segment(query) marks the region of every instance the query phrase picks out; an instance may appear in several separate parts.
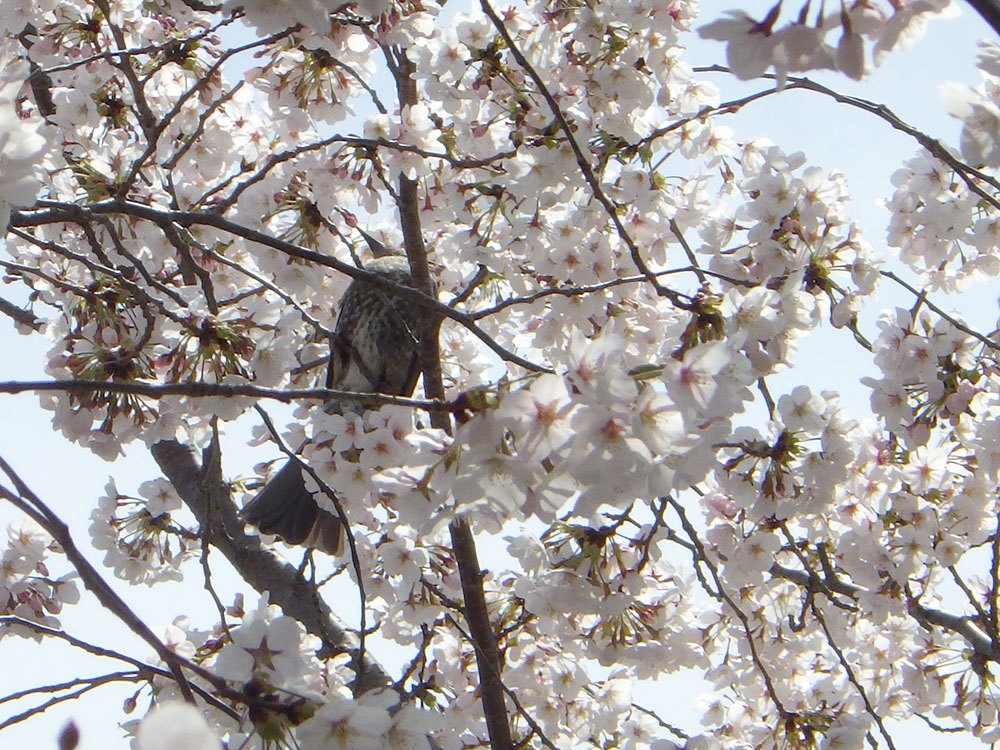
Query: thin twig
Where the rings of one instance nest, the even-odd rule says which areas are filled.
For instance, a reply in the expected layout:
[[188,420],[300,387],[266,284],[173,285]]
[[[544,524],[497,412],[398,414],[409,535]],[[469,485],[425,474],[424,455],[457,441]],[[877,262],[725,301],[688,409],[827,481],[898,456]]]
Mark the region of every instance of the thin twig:
[[487,0],[480,0],[481,7],[501,36],[517,62],[532,79],[557,121],[574,155],[578,167],[596,199],[601,203],[615,227],[617,233],[628,248],[634,263],[639,271],[643,274],[659,295],[667,298],[676,306],[683,309],[690,309],[691,305],[683,301],[677,293],[661,285],[642,257],[638,247],[624,226],[619,215],[618,208],[605,194],[587,158],[578,142],[568,121],[541,76],[527,59],[508,32],[503,22]]
[[924,293],[918,290],[891,271],[880,270],[880,275],[890,279],[909,291],[922,300],[922,303],[957,329],[971,336],[993,350],[1000,351],[1000,345],[982,334],[976,331],[944,311],[928,299]]
[[837,644],[822,614],[813,599],[810,606],[814,616],[819,623],[825,635],[828,644],[836,654],[846,674],[848,680],[858,692],[865,706],[866,711],[876,723],[882,736],[891,750],[896,750],[895,745],[881,718],[870,701],[866,691],[859,681],[844,653]]
[[449,402],[440,402],[370,393],[363,393],[320,388],[284,390],[261,387],[248,384],[224,384],[197,382],[161,384],[121,381],[63,380],[47,381],[0,381],[0,393],[15,394],[26,392],[114,393],[138,395],[154,399],[159,399],[171,396],[184,396],[192,398],[219,397],[246,397],[256,399],[269,399],[285,403],[313,400],[325,401],[332,399],[356,402],[371,407],[389,404],[415,408],[430,412],[459,412],[468,407],[460,398]]
[[791,718],[793,714],[786,709],[778,696],[776,688],[769,671],[765,666],[758,652],[753,632],[748,617],[737,605],[733,598],[726,592],[721,578],[715,566],[710,560],[695,529],[688,519],[684,508],[675,499],[667,497],[667,501],[681,520],[682,526],[697,550],[698,557],[708,569],[715,583],[716,589],[721,597],[740,621],[744,631],[751,658],[757,670],[763,678],[768,695],[783,719]]
[[10,479],[14,485],[16,493],[0,484],[0,495],[43,527],[61,547],[64,553],[77,571],[86,587],[92,591],[104,608],[115,615],[135,633],[154,649],[158,656],[168,665],[182,695],[187,702],[194,703],[192,690],[183,672],[186,662],[166,646],[114,591],[104,580],[100,574],[78,549],[68,527],[24,482],[8,463],[0,456],[0,468]]
[[[35,631],[41,636],[63,640],[73,646],[93,655],[122,661],[135,667],[138,672],[145,673],[148,678],[154,676],[170,679],[172,675],[169,671],[152,665],[119,652],[84,641],[62,630],[53,628],[16,616],[0,616],[0,626],[5,624],[22,627]],[[204,701],[238,721],[240,714],[219,700],[207,690],[193,682],[190,686]]]

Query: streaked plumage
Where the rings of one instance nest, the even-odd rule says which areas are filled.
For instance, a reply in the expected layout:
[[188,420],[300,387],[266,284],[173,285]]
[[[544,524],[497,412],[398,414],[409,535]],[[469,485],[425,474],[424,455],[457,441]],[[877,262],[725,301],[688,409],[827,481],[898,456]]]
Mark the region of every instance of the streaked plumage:
[[[342,390],[400,395],[412,395],[419,372],[416,360],[421,309],[415,303],[400,296],[354,280],[346,289],[338,317],[331,349],[333,372],[331,387]],[[407,259],[399,254],[376,258],[364,267],[401,286],[413,286]],[[349,410],[357,401],[326,405],[327,411]]]

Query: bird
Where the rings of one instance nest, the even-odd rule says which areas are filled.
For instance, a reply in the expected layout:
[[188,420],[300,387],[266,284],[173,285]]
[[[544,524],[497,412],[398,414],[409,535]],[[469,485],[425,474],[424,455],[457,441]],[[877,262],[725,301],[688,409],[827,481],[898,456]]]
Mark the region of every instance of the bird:
[[[409,397],[413,393],[420,370],[417,357],[424,311],[416,301],[355,278],[344,292],[331,341],[327,387],[339,390]],[[297,461],[290,460],[241,511],[242,519],[266,534],[275,535],[287,544],[311,547],[332,555],[339,554],[342,538],[341,518],[320,508],[305,484],[302,471]],[[373,251],[374,259],[363,265],[364,269],[400,286],[416,288],[406,256],[391,250],[366,233],[361,232]],[[328,413],[361,412],[360,402],[331,400],[323,406]]]

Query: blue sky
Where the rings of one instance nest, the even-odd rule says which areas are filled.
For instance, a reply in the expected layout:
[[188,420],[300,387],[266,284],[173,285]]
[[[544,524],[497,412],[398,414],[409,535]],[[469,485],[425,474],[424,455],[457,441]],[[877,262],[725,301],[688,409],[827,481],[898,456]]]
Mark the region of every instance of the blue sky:
[[[880,246],[888,217],[878,204],[891,193],[890,174],[918,150],[915,142],[868,116],[808,92],[787,92],[750,105],[726,121],[741,140],[764,134],[788,151],[803,150],[813,164],[844,172],[854,197],[854,214],[872,245]],[[122,491],[133,492],[142,481],[159,475],[145,448],[133,446],[126,458],[110,465],[52,433],[47,412],[39,410],[37,396],[0,394],[0,453],[42,498],[61,512],[78,539],[86,545],[89,514],[111,473]],[[838,90],[884,103],[906,121],[947,142],[956,143],[960,125],[945,112],[939,93],[940,84],[952,80],[974,85],[980,80],[974,65],[977,39],[993,34],[964,4],[962,17],[933,23],[926,38],[911,51],[893,53],[868,81],[858,84],[838,76],[812,76]],[[54,739],[65,718],[72,715],[82,727],[82,750],[126,747],[114,722],[119,721],[121,701],[135,689],[103,688],[92,697],[60,706],[43,716],[0,732],[0,747],[54,747]],[[857,382],[869,366],[847,331],[811,338],[800,347],[800,362],[808,365],[787,380],[788,388],[804,380],[817,390],[832,388],[844,393],[846,407],[860,417],[867,409],[867,390]],[[0,662],[3,666],[2,693],[77,676],[98,674],[114,665],[82,657],[59,644],[37,647],[23,640],[0,639]],[[126,599],[153,626],[166,624],[176,612],[178,598],[191,600],[190,614],[200,625],[208,626],[214,618],[214,607],[195,582],[187,587],[158,586],[153,590],[119,587]],[[67,630],[89,641],[110,644],[140,658],[150,657],[149,649],[94,605],[68,609],[62,619]],[[46,346],[35,337],[18,336],[4,318],[0,320],[0,380],[41,379]],[[943,308],[960,307],[966,320],[988,332],[996,322],[996,285],[942,303]],[[224,468],[231,476],[249,472],[254,461],[273,457],[274,450],[249,450],[242,443],[248,420],[229,425]],[[722,45],[692,39],[692,63],[710,64],[724,60]],[[901,748],[931,741],[918,725],[909,725],[894,737]],[[762,83],[731,85],[723,75],[711,75],[729,98],[763,87]],[[704,17],[738,3],[702,0]],[[981,747],[969,738],[948,737],[949,748]],[[0,296],[20,302],[22,292],[15,287],[3,287]],[[884,306],[913,302],[904,294],[886,296]],[[9,508],[0,504],[0,527],[15,516]],[[13,711],[0,704],[0,722]],[[762,15],[772,3],[756,3]],[[19,711],[37,701],[16,704]],[[686,727],[696,727],[693,712]],[[872,312],[864,319],[871,326]]]

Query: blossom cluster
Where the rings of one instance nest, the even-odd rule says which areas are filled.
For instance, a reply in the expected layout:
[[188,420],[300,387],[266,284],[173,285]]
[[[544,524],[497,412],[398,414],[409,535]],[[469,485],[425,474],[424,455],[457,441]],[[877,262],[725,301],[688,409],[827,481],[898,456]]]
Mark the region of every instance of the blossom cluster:
[[[239,720],[214,712],[205,718],[182,721],[175,729],[182,734],[173,746],[153,731],[153,726],[169,736],[169,727],[163,725],[156,708],[140,721],[131,721],[126,727],[135,734],[140,749],[188,747],[183,733],[190,732],[210,745],[219,746],[211,738],[225,736],[230,744],[245,743],[258,736],[266,742],[288,742],[293,730],[296,746],[306,750],[326,750],[330,748],[378,747],[405,750],[430,747],[427,737],[440,726],[435,714],[400,702],[400,696],[391,690],[370,691],[355,700],[348,686],[340,679],[346,656],[322,662],[316,657],[320,639],[306,633],[301,624],[282,614],[279,608],[262,598],[255,609],[245,612],[241,596],[235,602],[225,610],[232,619],[224,635],[218,628],[206,632],[194,627],[183,617],[164,629],[163,640],[173,652],[210,670],[213,675],[244,687],[251,696],[249,714]],[[158,678],[153,683],[157,706],[169,707],[173,701],[182,701],[175,682]],[[209,691],[212,686],[196,678],[194,685]]]
[[105,495],[98,499],[98,506],[91,515],[90,535],[94,548],[104,552],[104,565],[113,571],[115,576],[134,584],[142,582],[149,586],[161,581],[182,579],[181,568],[184,562],[197,554],[200,547],[197,537],[191,532],[177,525],[172,515],[181,509],[181,500],[170,484],[164,478],[146,482],[139,488],[138,499],[120,495],[113,480],[107,484]]
[[996,277],[1000,270],[997,239],[1000,234],[1000,206],[992,192],[991,176],[979,170],[998,166],[996,152],[1000,121],[995,113],[1000,111],[1000,91],[996,84],[1000,71],[997,62],[1000,52],[995,45],[983,43],[977,62],[985,82],[975,90],[954,84],[945,93],[950,112],[964,122],[960,145],[961,153],[967,163],[956,168],[954,157],[946,153],[916,155],[893,175],[894,192],[887,204],[890,214],[888,241],[891,246],[899,249],[899,258],[925,280],[928,287],[953,293],[968,289],[975,283]]
[[[835,70],[859,81],[871,71],[866,57],[871,57],[876,64],[893,49],[910,47],[924,35],[929,17],[939,16],[953,11],[951,0],[897,0],[890,2],[863,2],[844,4],[837,8],[817,7],[814,19],[808,19],[809,3],[796,18],[779,27],[782,2],[777,2],[760,20],[743,11],[727,11],[724,17],[703,26],[698,32],[705,38],[725,42],[727,60],[732,71],[741,79],[755,78],[773,67],[780,81],[789,74],[821,69]],[[836,37],[835,44],[827,39],[832,35]]]
[[[729,127],[718,86],[697,74],[684,42],[692,32],[724,42],[736,77],[832,67],[860,79],[869,42],[876,58],[912,37],[947,2],[848,3],[778,27],[780,3],[760,22],[742,13],[698,20],[695,1],[526,2],[491,16],[423,3],[243,2],[216,12],[195,2],[11,3],[0,53],[29,59],[50,102],[20,85],[0,89],[17,121],[0,118],[0,207],[12,205],[4,279],[25,284],[51,344],[46,368],[55,381],[87,381],[87,389],[43,396],[57,432],[112,461],[128,446],[209,445],[254,402],[200,391],[205,384],[297,388],[322,384],[338,304],[370,235],[428,262],[447,313],[439,337],[444,404],[393,404],[331,415],[304,399],[280,427],[257,426],[252,442],[281,439],[337,497],[316,491],[318,505],[349,520],[350,551],[333,565],[334,584],[364,591],[365,634],[406,653],[392,689],[355,695],[357,643],[325,641],[279,608],[276,589],[250,613],[235,603],[210,628],[180,617],[162,633],[170,650],[203,670],[192,683],[213,701],[207,725],[230,746],[369,747],[476,747],[488,742],[476,650],[464,626],[463,586],[447,527],[460,514],[493,546],[482,581],[512,703],[509,721],[519,743],[634,748],[859,747],[889,719],[924,714],[993,742],[998,734],[988,666],[1000,649],[1000,574],[977,563],[977,551],[995,547],[1000,467],[1000,380],[995,343],[931,301],[937,292],[968,288],[996,276],[996,47],[982,49],[983,86],[951,105],[966,127],[959,150],[921,151],[893,177],[886,254],[852,222],[848,181],[836,169]],[[196,529],[183,508],[186,489],[155,478],[128,494],[111,481],[91,516],[91,542],[115,577],[150,586],[185,578],[214,529]],[[870,419],[860,421],[815,371],[789,388],[803,337],[819,335],[852,342],[874,367]],[[71,583],[46,580],[41,537],[24,531],[5,551],[0,606],[31,620],[74,598]],[[647,708],[636,696],[642,684],[693,669],[714,687],[696,724],[672,702]],[[911,304],[866,322],[899,259],[918,287]],[[155,703],[183,697],[167,671],[148,680]],[[260,481],[226,462],[231,494],[250,496]],[[157,398],[122,386],[176,386]],[[339,605],[322,580],[309,595]],[[220,526],[237,518],[229,507],[215,509]]]
[[0,638],[11,635],[41,640],[42,633],[16,620],[22,620],[49,628],[59,628],[58,616],[65,605],[76,604],[80,598],[74,575],[69,574],[54,578],[50,572],[47,561],[55,546],[50,537],[32,522],[26,520],[8,526],[6,543],[0,555]]

